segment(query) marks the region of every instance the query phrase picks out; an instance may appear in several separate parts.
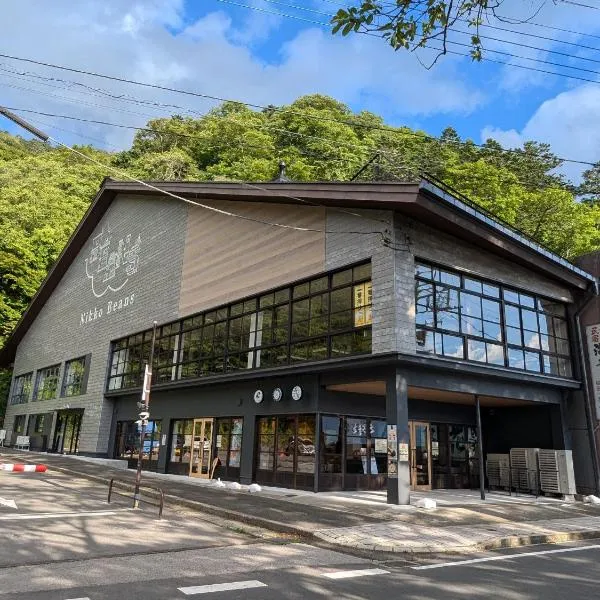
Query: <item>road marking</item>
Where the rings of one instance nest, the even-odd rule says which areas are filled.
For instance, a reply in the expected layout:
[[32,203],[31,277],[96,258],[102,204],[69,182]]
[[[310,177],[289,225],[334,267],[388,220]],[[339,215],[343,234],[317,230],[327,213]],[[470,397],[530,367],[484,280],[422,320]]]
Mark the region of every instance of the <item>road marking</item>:
[[12,508],[17,509],[17,506],[14,500],[10,500],[0,497],[0,505],[2,506],[6,506]]
[[582,551],[593,549],[600,549],[600,545],[591,545],[582,547],[558,549],[525,553],[489,557],[452,562],[443,563],[431,565],[411,567],[410,568],[414,570],[424,570],[449,567],[504,560],[509,560],[527,557]]
[[376,568],[371,569],[355,570],[345,571],[341,571],[330,573],[325,573],[324,576],[331,579],[342,579],[360,577],[374,575],[388,574],[390,571]]
[[78,517],[111,516],[122,512],[131,511],[132,509],[127,508],[120,511],[107,511],[85,512],[61,512],[53,513],[31,514],[9,515],[0,515],[0,521],[30,520],[43,519]]
[[178,588],[178,590],[187,595],[192,595],[216,592],[224,591],[228,591],[261,587],[267,587],[267,585],[257,580],[249,580],[247,581],[219,584]]
[[90,598],[88,597],[82,597],[84,598],[80,598],[68,599],[66,600],[90,600]]

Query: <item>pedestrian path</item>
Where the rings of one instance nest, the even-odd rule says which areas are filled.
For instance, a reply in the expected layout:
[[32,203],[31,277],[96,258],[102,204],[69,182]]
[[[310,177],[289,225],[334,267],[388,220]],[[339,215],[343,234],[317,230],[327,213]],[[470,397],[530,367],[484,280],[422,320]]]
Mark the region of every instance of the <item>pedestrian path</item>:
[[522,545],[530,543],[554,543],[596,536],[600,538],[600,516],[565,519],[554,519],[520,523],[510,522],[493,525],[482,525],[431,527],[395,522],[357,527],[340,528],[316,531],[314,535],[318,538],[330,543],[355,549],[386,552],[399,552],[422,553],[477,550]]

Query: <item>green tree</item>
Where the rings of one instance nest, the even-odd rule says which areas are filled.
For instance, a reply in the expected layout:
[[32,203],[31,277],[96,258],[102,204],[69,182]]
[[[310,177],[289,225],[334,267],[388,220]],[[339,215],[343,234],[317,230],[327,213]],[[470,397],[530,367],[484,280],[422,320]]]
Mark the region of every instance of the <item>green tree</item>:
[[[439,51],[434,61],[448,52],[449,36],[454,29],[465,30],[470,34],[470,55],[475,60],[482,60],[483,45],[479,32],[479,26],[485,22],[506,21],[497,11],[504,4],[504,0],[412,0],[360,0],[356,4],[340,8],[331,20],[332,33],[345,36],[351,33],[366,33],[370,35],[378,35],[396,50],[403,48],[411,50],[422,48],[429,48]],[[531,17],[540,10],[531,6]]]

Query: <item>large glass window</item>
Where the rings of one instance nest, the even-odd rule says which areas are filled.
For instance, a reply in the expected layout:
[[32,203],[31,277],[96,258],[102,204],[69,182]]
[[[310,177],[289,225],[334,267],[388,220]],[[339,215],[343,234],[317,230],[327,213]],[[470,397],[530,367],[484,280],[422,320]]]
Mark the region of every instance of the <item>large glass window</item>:
[[10,400],[10,405],[26,403],[30,400],[32,388],[32,372],[27,374],[21,375],[15,378],[12,393]]
[[566,311],[563,304],[428,264],[418,263],[416,267],[415,294],[417,351],[459,359],[566,377],[572,377]]
[[345,417],[346,445],[346,474],[368,474],[372,475],[385,474],[387,470],[387,449],[386,420],[349,417]]
[[315,427],[316,421],[314,415],[282,415],[275,417],[263,417],[258,420],[258,444],[257,471],[273,471],[277,474],[287,473],[294,474],[313,474],[315,467],[315,455],[316,451],[315,438]]
[[[245,369],[256,369],[363,354],[371,352],[373,291],[371,279],[371,263],[364,263],[326,274],[206,312],[157,328],[153,373],[155,383],[164,383],[181,379],[209,376]],[[152,330],[113,341],[107,390],[123,389],[141,386],[145,364],[149,357]]]
[[85,393],[84,388],[86,365],[86,357],[83,357],[66,362],[63,380],[62,396],[68,397],[80,395]]
[[226,469],[231,468],[240,468],[241,449],[243,425],[243,418],[231,418],[217,418],[215,427],[216,431],[215,449],[216,455],[219,459],[219,466]]
[[40,370],[37,374],[34,396],[34,401],[40,401],[52,399],[57,396],[58,382],[59,378],[60,364]]
[[[141,425],[133,421],[118,421],[115,442],[115,454],[117,458],[122,458],[132,460],[137,460],[139,455],[140,447],[140,441]],[[149,469],[155,469],[158,458],[160,448],[161,432],[161,420],[157,421],[149,421],[145,429],[144,438],[142,444],[142,461],[150,461]]]
[[172,465],[169,465],[169,471],[177,470],[179,472],[188,474],[189,470],[189,466],[191,458],[192,439],[193,431],[193,419],[187,419],[185,420],[176,420],[172,422],[171,446],[170,449],[169,463],[175,463],[179,465],[184,465],[182,469],[173,469]]

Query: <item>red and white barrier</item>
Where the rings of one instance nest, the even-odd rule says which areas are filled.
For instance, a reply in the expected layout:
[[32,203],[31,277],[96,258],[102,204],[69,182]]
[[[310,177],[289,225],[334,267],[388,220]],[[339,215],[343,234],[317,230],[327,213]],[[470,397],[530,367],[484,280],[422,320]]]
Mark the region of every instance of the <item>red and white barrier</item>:
[[6,463],[4,464],[0,464],[0,470],[12,472],[47,472],[47,466],[42,464],[34,465],[36,464],[14,464]]

